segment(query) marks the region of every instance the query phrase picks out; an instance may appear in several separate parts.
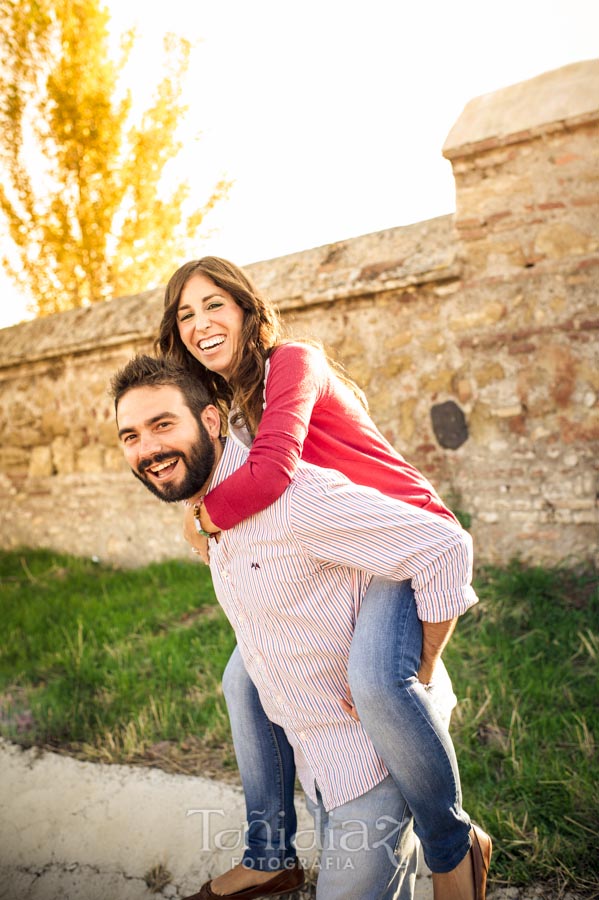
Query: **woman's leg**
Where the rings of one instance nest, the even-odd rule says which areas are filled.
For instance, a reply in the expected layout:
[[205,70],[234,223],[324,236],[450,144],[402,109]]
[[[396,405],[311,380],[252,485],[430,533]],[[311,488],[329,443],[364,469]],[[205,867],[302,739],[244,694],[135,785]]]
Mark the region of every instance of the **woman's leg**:
[[467,855],[470,845],[470,820],[462,808],[459,773],[454,748],[441,709],[443,703],[451,709],[451,686],[443,665],[439,662],[431,690],[426,688],[417,679],[422,647],[422,627],[417,615],[411,582],[394,582],[374,578],[361,606],[351,648],[348,680],[357,712],[374,745],[406,799],[414,817],[414,829],[421,841],[426,862],[433,872],[450,872]]
[[295,764],[292,749],[282,728],[270,721],[264,712],[256,689],[247,672],[237,647],[228,662],[223,677],[223,690],[229,713],[234,745],[246,801],[248,828],[246,839],[247,846],[243,862],[246,867],[265,872],[274,872],[293,865],[296,857],[293,841],[297,826],[294,804]]

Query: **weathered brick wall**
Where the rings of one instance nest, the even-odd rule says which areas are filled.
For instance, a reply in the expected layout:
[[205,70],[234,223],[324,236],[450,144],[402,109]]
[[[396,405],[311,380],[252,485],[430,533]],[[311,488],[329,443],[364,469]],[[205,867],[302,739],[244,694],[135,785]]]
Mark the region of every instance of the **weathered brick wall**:
[[[456,181],[457,215],[373,234],[250,266],[257,283],[277,302],[293,334],[320,338],[366,390],[375,422],[400,451],[426,472],[451,504],[471,515],[478,560],[504,562],[516,555],[532,561],[598,559],[597,467],[599,369],[597,347],[599,263],[599,60],[570,66],[471,102],[450,134],[443,152],[452,160]],[[107,386],[112,372],[138,350],[149,350],[161,312],[162,290],[0,330],[0,498],[0,544],[46,546],[130,565],[188,553],[180,534],[180,509],[157,502],[126,470],[117,443]]]

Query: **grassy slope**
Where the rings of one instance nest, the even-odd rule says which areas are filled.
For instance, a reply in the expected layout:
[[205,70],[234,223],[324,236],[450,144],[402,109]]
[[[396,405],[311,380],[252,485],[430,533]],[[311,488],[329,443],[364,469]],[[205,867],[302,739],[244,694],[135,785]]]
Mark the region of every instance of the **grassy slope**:
[[[17,740],[65,748],[84,756],[115,761],[161,762],[181,770],[218,774],[232,765],[229,731],[220,686],[221,673],[235,641],[229,626],[215,602],[207,570],[194,563],[172,562],[124,572],[40,550],[0,554],[2,640],[0,646],[0,733]],[[460,763],[465,808],[495,837],[494,878],[510,884],[550,879],[581,889],[599,881],[599,805],[596,792],[599,772],[594,736],[598,731],[597,666],[599,651],[599,598],[590,573],[524,568],[516,564],[506,569],[481,572],[476,585],[483,602],[462,619],[445,655],[460,702],[451,727]]]

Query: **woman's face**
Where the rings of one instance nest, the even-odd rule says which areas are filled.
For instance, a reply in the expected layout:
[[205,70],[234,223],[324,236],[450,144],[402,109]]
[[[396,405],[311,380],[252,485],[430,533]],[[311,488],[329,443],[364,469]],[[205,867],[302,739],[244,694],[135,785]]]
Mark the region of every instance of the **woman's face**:
[[199,273],[190,278],[182,291],[178,306],[177,317],[177,325],[181,339],[188,352],[208,369],[230,380],[232,362],[241,338],[244,313],[230,294],[217,286],[209,277]]

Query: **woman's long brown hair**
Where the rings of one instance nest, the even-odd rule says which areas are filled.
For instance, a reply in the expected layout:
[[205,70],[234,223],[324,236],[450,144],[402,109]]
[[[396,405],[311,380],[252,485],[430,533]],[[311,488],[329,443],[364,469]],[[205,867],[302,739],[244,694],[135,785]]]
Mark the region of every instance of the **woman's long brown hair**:
[[[265,362],[280,338],[282,329],[276,309],[264,299],[247,274],[233,263],[217,257],[205,257],[184,264],[173,274],[166,287],[163,316],[155,346],[164,356],[170,357],[197,375],[210,391],[225,418],[231,406],[239,411],[239,416],[254,436],[262,413]],[[188,352],[180,338],[177,322],[178,307],[182,291],[189,280],[196,275],[203,275],[209,278],[220,288],[230,294],[244,313],[241,338],[232,362],[232,374],[229,381],[207,369]]]
[[[284,341],[280,319],[274,306],[263,297],[245,271],[227,260],[216,257],[206,257],[183,264],[171,277],[165,290],[164,311],[155,345],[156,351],[173,360],[194,374],[204,385],[213,397],[225,425],[230,408],[236,409],[235,421],[244,423],[252,435],[256,434],[263,410],[263,389],[266,361],[275,348]],[[229,381],[207,369],[188,352],[180,337],[177,321],[178,308],[182,291],[189,280],[196,275],[203,275],[211,279],[217,286],[231,295],[244,313],[241,338],[232,362],[232,373]],[[351,388],[366,407],[364,394],[344,372],[342,367],[327,357],[327,361],[336,375]],[[317,342],[309,341],[313,345],[322,348]]]

